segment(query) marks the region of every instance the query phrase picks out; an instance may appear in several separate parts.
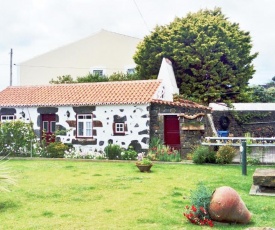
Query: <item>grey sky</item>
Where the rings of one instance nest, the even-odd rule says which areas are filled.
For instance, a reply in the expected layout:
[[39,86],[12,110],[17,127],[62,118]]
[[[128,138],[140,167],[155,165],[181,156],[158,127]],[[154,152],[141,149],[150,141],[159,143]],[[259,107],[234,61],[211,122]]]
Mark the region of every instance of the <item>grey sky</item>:
[[[250,83],[253,84],[263,84],[269,82],[275,74],[275,64],[274,66],[275,54],[274,49],[275,33],[273,24],[275,21],[275,13],[274,15],[275,4],[275,0],[165,0],[23,0],[0,0],[1,5],[0,10],[1,19],[0,22],[1,33],[0,40],[0,91],[8,86],[10,77],[10,49],[13,48],[13,63],[19,63],[59,47],[86,37],[102,29],[140,38],[149,33],[157,25],[165,25],[173,21],[175,17],[184,17],[189,12],[196,12],[200,9],[214,9],[214,7],[221,7],[223,12],[231,22],[235,22],[240,24],[241,29],[250,32],[253,42],[253,52],[259,52],[259,57],[254,61],[256,73]],[[19,67],[13,66],[13,82],[16,86],[17,70]],[[136,3],[140,11],[137,10]]]

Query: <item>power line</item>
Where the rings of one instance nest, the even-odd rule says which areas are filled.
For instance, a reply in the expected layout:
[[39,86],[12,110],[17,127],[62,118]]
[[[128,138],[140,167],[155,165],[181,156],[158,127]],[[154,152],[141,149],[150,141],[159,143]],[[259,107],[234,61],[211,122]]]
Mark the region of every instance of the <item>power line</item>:
[[142,19],[144,23],[146,28],[147,28],[148,32],[150,32],[149,28],[140,10],[135,0],[133,0],[134,3]]
[[[88,69],[88,70],[92,68],[93,68],[93,66],[91,67],[74,67],[70,66],[72,67],[64,66],[48,66],[44,65],[46,66],[40,65],[26,65],[14,64],[15,66],[22,67],[37,68],[51,68],[55,69],[53,68],[59,69],[57,68],[64,69]],[[112,70],[116,69],[119,70],[122,69],[117,67],[115,68],[108,68],[102,67],[104,69],[108,69]],[[97,67],[100,68],[101,68],[101,67]]]

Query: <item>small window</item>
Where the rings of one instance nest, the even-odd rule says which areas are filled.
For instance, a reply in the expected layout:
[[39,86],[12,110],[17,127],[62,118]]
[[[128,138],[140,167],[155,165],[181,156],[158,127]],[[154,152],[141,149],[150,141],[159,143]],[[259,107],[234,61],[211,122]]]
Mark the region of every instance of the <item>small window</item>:
[[90,115],[77,115],[77,137],[92,137],[92,115],[88,114]]
[[15,120],[15,119],[14,115],[1,115],[1,122],[6,122]]
[[134,74],[135,74],[135,69],[134,68],[131,68],[127,69],[127,74],[131,75]]
[[95,75],[103,76],[106,75],[106,68],[103,66],[92,66],[90,69],[89,73]]
[[125,133],[124,127],[124,123],[115,123],[115,132],[118,133]]
[[93,70],[93,74],[96,75],[103,76],[103,70]]
[[125,123],[113,123],[113,127],[114,135],[125,135],[125,134],[127,127]]

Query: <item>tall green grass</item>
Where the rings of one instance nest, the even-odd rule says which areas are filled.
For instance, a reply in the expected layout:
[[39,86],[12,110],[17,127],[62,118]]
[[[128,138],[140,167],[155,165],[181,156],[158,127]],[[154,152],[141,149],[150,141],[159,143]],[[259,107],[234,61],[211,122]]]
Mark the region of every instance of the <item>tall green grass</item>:
[[250,225],[234,225],[216,224],[214,229],[243,229],[255,226],[274,226],[275,220],[275,214],[274,197],[249,196],[249,192],[252,182],[252,176],[255,170],[255,166],[248,167],[247,176],[242,175],[240,166],[198,165],[192,165],[171,163],[167,164],[154,164],[151,173],[141,173],[133,162],[104,162],[53,160],[11,160],[6,163],[15,175],[17,179],[17,185],[11,188],[11,193],[1,193],[0,204],[0,212],[1,218],[0,229],[85,229],[161,229],[206,229],[210,227],[201,227],[190,224],[183,216],[185,206],[190,204],[190,190],[195,189],[198,182],[201,181],[213,191],[216,187],[227,185],[234,188],[240,195],[253,215]]

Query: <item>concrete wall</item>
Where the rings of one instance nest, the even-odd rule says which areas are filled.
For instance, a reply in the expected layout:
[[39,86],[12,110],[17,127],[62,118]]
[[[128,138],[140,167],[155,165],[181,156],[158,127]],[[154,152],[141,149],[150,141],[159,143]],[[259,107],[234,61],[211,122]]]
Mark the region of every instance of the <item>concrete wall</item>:
[[106,75],[109,75],[115,72],[125,72],[128,67],[136,67],[133,58],[137,44],[142,40],[140,39],[103,30],[89,37],[68,45],[64,46],[21,63],[18,68],[18,85],[36,85],[49,84],[50,79],[55,79],[59,76],[66,75],[70,75],[74,78],[87,75],[92,67],[95,67],[100,69],[104,69]]

